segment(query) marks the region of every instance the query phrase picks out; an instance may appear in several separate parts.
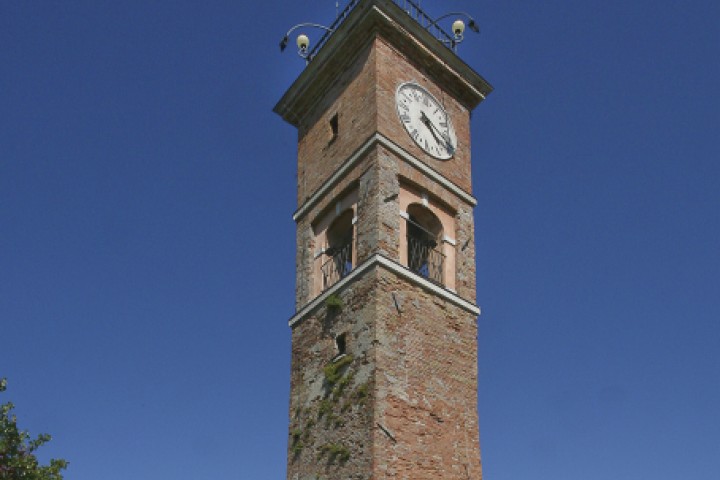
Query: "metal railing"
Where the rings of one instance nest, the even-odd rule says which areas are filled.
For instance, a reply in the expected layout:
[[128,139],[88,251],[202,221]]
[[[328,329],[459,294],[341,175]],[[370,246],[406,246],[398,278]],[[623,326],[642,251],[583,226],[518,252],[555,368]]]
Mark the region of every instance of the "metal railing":
[[437,284],[443,285],[443,271],[445,259],[445,255],[440,251],[440,243],[435,236],[420,225],[408,219],[408,233],[407,237],[408,251],[408,268],[412,271],[420,275]]
[[[443,44],[454,50],[456,43],[454,36],[449,33],[436,24],[432,18],[423,10],[422,10],[417,2],[410,0],[392,0],[395,4],[405,12]],[[350,0],[346,7],[340,12],[335,20],[324,34],[311,50],[306,58],[308,62],[312,60],[329,39],[333,32],[339,28],[360,0]]]
[[432,33],[434,37],[450,48],[454,48],[455,44],[455,40],[453,36],[440,27],[425,11],[420,8],[419,3],[411,0],[393,0],[393,2],[401,8],[424,28]]
[[327,30],[310,52],[307,57],[308,62],[312,60],[319,51],[326,43],[332,34],[345,20],[352,10],[359,2],[359,0],[350,0],[346,7],[340,12],[334,22],[329,26]]
[[330,247],[323,253],[330,258],[321,265],[323,291],[349,274],[353,270],[352,255],[352,236],[340,245]]

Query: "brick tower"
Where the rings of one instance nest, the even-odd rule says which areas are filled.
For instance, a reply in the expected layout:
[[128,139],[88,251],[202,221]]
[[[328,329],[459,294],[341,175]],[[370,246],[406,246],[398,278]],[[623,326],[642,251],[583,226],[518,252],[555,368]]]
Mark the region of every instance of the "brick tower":
[[298,175],[296,313],[291,319],[292,355],[287,480],[481,480],[477,404],[477,320],[473,210],[476,202],[471,192],[470,113],[490,92],[492,87],[428,29],[429,19],[412,1],[356,0],[342,13],[305,68],[275,107],[275,111],[298,129]]

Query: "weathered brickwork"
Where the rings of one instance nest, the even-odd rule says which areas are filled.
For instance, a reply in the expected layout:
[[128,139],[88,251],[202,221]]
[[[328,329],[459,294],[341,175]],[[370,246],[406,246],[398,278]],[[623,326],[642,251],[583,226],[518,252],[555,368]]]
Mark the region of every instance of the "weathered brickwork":
[[[362,263],[369,255],[368,242],[368,218],[370,214],[367,209],[367,189],[370,182],[367,177],[372,177],[372,167],[376,162],[377,155],[375,151],[369,151],[348,174],[323,197],[308,213],[298,220],[297,226],[296,277],[296,308],[299,309],[314,297],[312,277],[314,253],[319,246],[316,244],[313,226],[327,211],[332,209],[336,201],[353,188],[359,188],[358,219],[356,227],[356,234],[358,238],[358,263]],[[365,239],[361,244],[360,239]]]
[[358,219],[356,227],[358,264],[377,252],[399,262],[399,224],[402,220],[399,214],[398,196],[401,182],[405,181],[427,192],[454,212],[456,230],[451,234],[457,243],[455,251],[456,259],[456,290],[460,296],[474,302],[476,297],[474,268],[475,258],[474,225],[471,206],[385,148],[379,146],[368,151],[364,158],[305,215],[297,223],[297,254],[296,305],[298,309],[314,297],[311,278],[313,267],[314,253],[318,247],[315,242],[313,224],[327,212],[343,194],[353,188],[359,188]]
[[[376,131],[376,109],[375,80],[377,74],[375,51],[369,48],[358,56],[355,67],[346,71],[337,81],[321,102],[312,109],[299,125],[298,156],[298,205],[308,199],[332,173],[363,143]],[[333,137],[329,121],[337,114],[338,123],[338,136]]]
[[[482,480],[477,409],[477,347],[475,246],[471,191],[469,106],[450,94],[460,87],[447,88],[433,70],[426,68],[429,56],[419,63],[410,58],[396,41],[369,34],[364,47],[355,51],[351,68],[343,69],[329,89],[307,110],[291,112],[299,128],[296,307],[299,314],[292,322],[292,357],[287,480]],[[450,113],[458,140],[456,156],[445,162],[426,155],[406,132],[396,113],[395,95],[398,84],[414,80],[431,92]],[[336,207],[343,198],[351,198],[355,214],[354,269],[362,269],[319,297],[317,277],[318,231],[347,209],[347,201]],[[445,283],[435,284],[408,269],[408,212],[423,205],[441,220]],[[341,177],[327,183],[377,132],[461,190],[450,188],[382,142],[373,142]],[[337,118],[337,134],[333,134],[333,118]]]
[[[377,60],[377,91],[378,131],[394,141],[405,150],[469,193],[471,192],[470,151],[469,114],[468,110],[412,64],[412,60],[408,59],[381,39],[375,41]],[[406,81],[414,81],[427,89],[446,109],[453,122],[458,141],[456,154],[451,161],[439,161],[424,153],[406,132],[403,125],[398,120],[395,99],[397,87]]]
[[[288,478],[303,480],[328,479],[477,480],[481,478],[476,404],[477,372],[476,322],[473,315],[378,267],[368,272],[338,293],[343,305],[336,310],[326,305],[319,306],[293,329]],[[351,360],[344,368],[341,379],[349,379],[339,395],[335,395],[338,383],[330,384],[325,370],[337,354],[335,337],[347,334],[347,354]]]
[[[345,72],[321,103],[317,104],[300,123],[298,147],[298,201],[299,205],[309,198],[332,173],[359,147],[375,132],[379,132],[465,190],[471,193],[469,111],[411,64],[381,38],[377,38],[357,59],[356,67]],[[429,90],[445,107],[452,118],[458,141],[457,153],[452,161],[438,161],[423,152],[407,134],[397,118],[395,95],[398,86],[405,81],[415,81]],[[338,135],[333,137],[329,122],[336,114],[338,118]]]
[[390,258],[397,259],[398,255],[397,250],[400,240],[397,235],[399,219],[399,207],[395,198],[399,194],[401,182],[405,181],[425,191],[437,199],[455,214],[455,231],[451,233],[457,244],[455,251],[456,266],[455,277],[455,288],[460,296],[475,303],[475,251],[474,224],[472,207],[463,200],[416,169],[388,150],[381,148],[378,155],[384,181],[383,193],[379,199],[384,205],[381,228],[388,234],[385,239]]
[[[325,479],[341,479],[364,480],[371,478],[373,459],[373,399],[375,372],[376,286],[378,282],[377,273],[371,271],[338,293],[342,306],[334,307],[324,304],[308,314],[292,331],[292,355],[288,479],[308,480]],[[334,379],[327,373],[338,353],[335,342],[338,335],[346,336],[346,356],[335,361],[336,366],[348,362],[335,372],[339,378]]]
[[394,276],[388,272],[382,272],[376,293],[377,297],[375,403],[375,422],[384,428],[375,432],[375,478],[404,480],[469,479],[477,480],[481,478],[477,411],[476,322],[473,315],[440,299],[435,295]]

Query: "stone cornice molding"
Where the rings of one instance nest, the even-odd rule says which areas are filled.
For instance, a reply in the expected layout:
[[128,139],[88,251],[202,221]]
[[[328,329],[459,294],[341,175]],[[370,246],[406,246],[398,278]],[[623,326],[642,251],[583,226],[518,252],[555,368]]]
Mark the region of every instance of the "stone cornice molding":
[[420,287],[479,317],[481,310],[476,304],[464,299],[454,292],[434,283],[380,254],[375,254],[356,268],[352,272],[311,301],[305,305],[290,318],[288,326],[293,327],[305,318],[310,312],[318,307],[331,295],[335,294],[348,284],[352,282],[374,267],[381,267],[392,272],[413,284]]
[[293,219],[297,222],[302,218],[336,185],[349,173],[356,164],[360,162],[373,147],[380,145],[392,152],[408,164],[424,174],[429,178],[473,207],[477,205],[477,200],[470,194],[426,164],[422,162],[380,133],[375,133],[348,158],[296,211],[293,215]]

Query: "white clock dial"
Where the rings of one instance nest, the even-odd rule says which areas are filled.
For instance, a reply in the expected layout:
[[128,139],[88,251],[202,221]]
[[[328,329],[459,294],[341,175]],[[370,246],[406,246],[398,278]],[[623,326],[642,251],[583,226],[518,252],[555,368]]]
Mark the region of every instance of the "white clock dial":
[[457,145],[457,138],[449,116],[447,112],[437,99],[421,86],[411,82],[400,84],[396,92],[396,106],[399,118],[409,134],[420,148],[433,157],[442,160],[453,158]]

